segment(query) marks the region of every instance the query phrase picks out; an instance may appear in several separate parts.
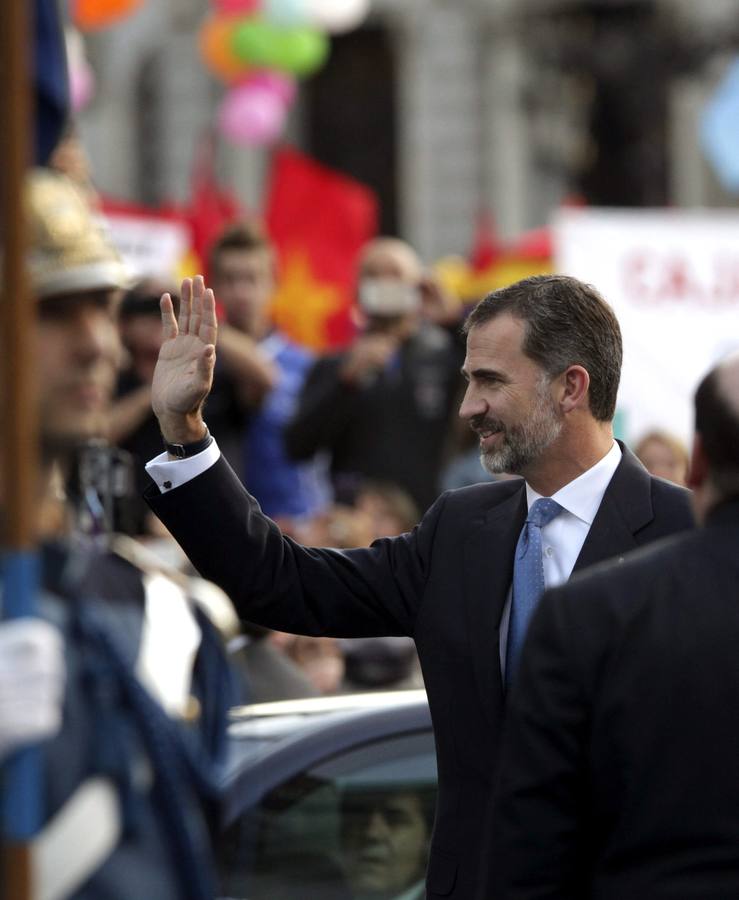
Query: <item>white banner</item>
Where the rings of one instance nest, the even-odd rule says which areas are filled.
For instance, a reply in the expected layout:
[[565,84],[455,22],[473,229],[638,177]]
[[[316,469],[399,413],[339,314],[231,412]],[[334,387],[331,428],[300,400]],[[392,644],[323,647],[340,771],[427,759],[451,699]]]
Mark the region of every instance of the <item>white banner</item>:
[[122,256],[134,280],[152,277],[168,281],[176,281],[190,247],[190,233],[185,223],[172,218],[115,211],[104,211],[103,222],[111,241]]
[[739,211],[718,210],[712,211],[567,209],[560,211],[554,221],[555,262],[557,270],[593,284],[614,308],[624,335],[624,361],[616,429],[631,445],[652,428],[666,429],[688,443],[693,429],[692,395],[703,374],[718,360],[739,347]]

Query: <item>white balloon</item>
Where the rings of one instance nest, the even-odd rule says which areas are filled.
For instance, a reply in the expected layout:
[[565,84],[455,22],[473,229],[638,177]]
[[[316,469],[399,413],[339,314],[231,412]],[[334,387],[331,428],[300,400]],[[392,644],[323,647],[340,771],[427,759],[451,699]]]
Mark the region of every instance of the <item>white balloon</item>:
[[371,0],[306,0],[306,13],[311,25],[331,33],[347,32],[359,26],[367,16],[371,5]]

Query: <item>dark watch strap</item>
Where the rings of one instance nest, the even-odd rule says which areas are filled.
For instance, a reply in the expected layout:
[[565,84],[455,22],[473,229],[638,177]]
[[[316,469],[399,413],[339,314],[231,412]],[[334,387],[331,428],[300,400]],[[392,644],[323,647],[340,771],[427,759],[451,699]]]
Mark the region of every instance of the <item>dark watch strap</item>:
[[209,447],[214,440],[206,425],[206,433],[204,437],[198,441],[184,444],[172,443],[164,442],[164,446],[167,452],[171,455],[181,459],[189,458],[198,454]]

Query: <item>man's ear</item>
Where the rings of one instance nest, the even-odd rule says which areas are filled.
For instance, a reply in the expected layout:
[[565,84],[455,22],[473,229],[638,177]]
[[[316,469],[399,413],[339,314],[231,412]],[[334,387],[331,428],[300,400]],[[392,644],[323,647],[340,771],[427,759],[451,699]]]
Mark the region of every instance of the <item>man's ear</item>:
[[704,486],[709,476],[709,465],[700,433],[696,433],[694,437],[687,477],[687,486],[694,491],[699,489]]
[[571,365],[560,375],[561,389],[559,397],[559,402],[563,413],[568,413],[578,408],[586,407],[588,403],[588,393],[590,380],[588,372],[584,367],[577,365]]

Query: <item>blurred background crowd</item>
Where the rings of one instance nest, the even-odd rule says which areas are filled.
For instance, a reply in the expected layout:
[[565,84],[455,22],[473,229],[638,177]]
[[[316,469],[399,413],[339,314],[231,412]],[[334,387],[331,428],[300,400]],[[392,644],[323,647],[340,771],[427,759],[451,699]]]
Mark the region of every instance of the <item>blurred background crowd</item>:
[[[686,210],[686,229],[666,247],[642,237],[642,252],[668,255],[658,276],[623,250],[645,287],[636,305],[658,284],[663,317],[692,310],[713,338],[702,341],[688,317],[680,322],[699,370],[737,337],[727,326],[739,302],[738,216],[716,208],[735,207],[739,178],[732,152],[739,108],[733,56],[739,40],[739,2],[687,0],[403,0],[74,0],[63,6],[74,116],[50,162],[83,190],[128,266],[132,281],[121,305],[120,334],[124,352],[114,406],[103,437],[128,455],[136,487],[116,499],[115,526],[141,539],[178,567],[188,563],[138,498],[147,478],[142,465],[162,450],[149,387],[160,343],[158,299],[166,289],[177,303],[178,278],[202,270],[216,293],[220,324],[216,379],[205,417],[224,454],[266,511],[296,542],[347,548],[410,530],[441,491],[490,478],[480,466],[474,435],[456,421],[464,346],[459,330],[468,309],[489,290],[529,274],[557,269],[568,257],[566,223],[614,206],[630,210],[619,231],[625,238],[640,227],[640,208]],[[422,684],[410,639],[320,640],[267,633],[247,624],[232,648],[245,674],[244,698],[257,700]],[[666,348],[672,363],[666,373],[653,318],[630,326],[641,334],[639,359],[625,362],[625,397],[616,425],[652,473],[685,483],[688,433],[660,395],[661,416],[650,417],[647,395],[631,400],[628,365],[654,369],[686,404],[692,371],[679,345]],[[708,293],[701,294],[689,250],[694,244],[689,208],[707,208],[704,231],[720,227],[729,252]],[[617,299],[594,277],[621,317]]]

